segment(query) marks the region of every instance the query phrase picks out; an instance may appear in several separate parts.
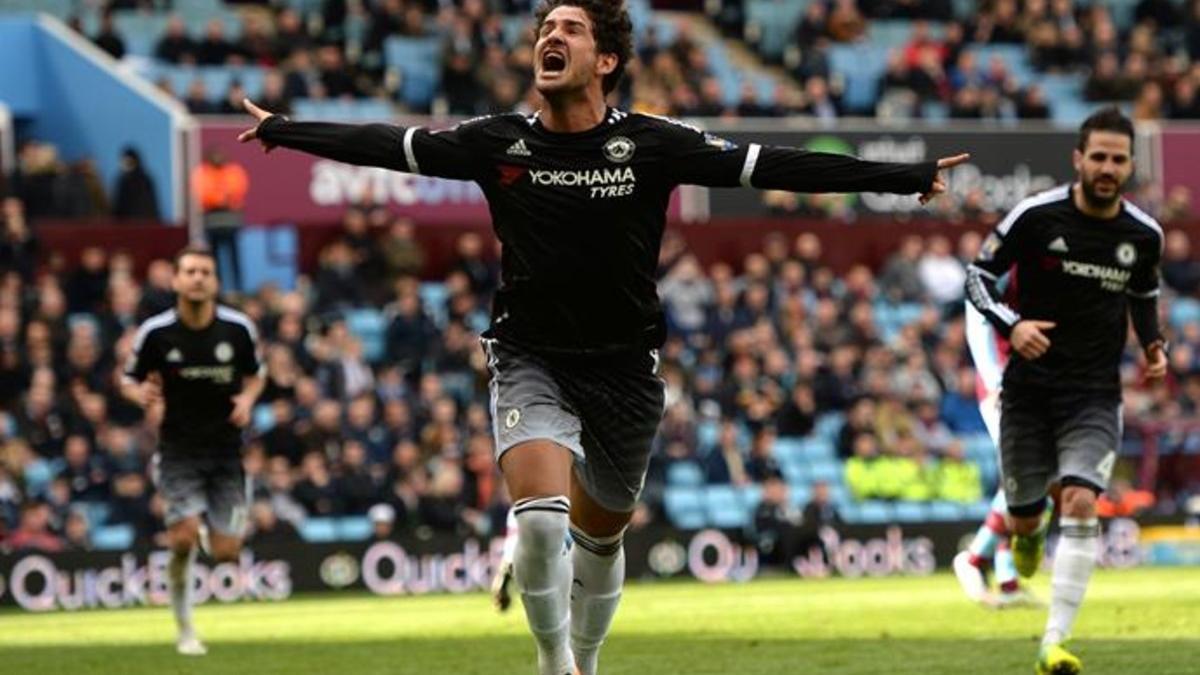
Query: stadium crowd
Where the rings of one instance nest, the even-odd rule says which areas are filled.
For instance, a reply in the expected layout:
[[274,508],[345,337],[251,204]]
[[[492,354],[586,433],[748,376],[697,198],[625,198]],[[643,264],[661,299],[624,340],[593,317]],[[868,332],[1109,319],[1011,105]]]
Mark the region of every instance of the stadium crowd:
[[[1200,119],[1200,65],[1200,3],[1142,0],[1120,26],[1108,5],[1070,0],[985,0],[968,16],[957,13],[949,0],[838,0],[808,2],[782,59],[794,81],[781,80],[770,98],[762,97],[749,76],[737,102],[728,104],[694,21],[682,21],[669,41],[660,38],[653,24],[642,34],[628,80],[618,94],[619,103],[634,110],[679,116],[748,117],[922,114],[922,103],[943,105],[952,119],[1047,119],[1053,98],[1035,79],[1014,77],[1013,66],[997,53],[981,61],[971,46],[1017,45],[1035,72],[1084,75],[1083,97],[1089,101],[1127,101],[1138,119]],[[154,47],[154,59],[162,64],[267,68],[261,96],[265,108],[286,112],[297,99],[394,98],[399,83],[386,66],[384,43],[389,36],[442,38],[440,97],[448,114],[467,115],[532,107],[532,31],[506,31],[507,18],[530,14],[531,0],[464,0],[454,3],[419,0],[368,0],[364,2],[326,1],[305,13],[292,6],[261,2],[229,3],[242,8],[239,36],[230,39],[222,19],[209,20],[201,35],[175,15]],[[875,100],[857,110],[843,104],[844,74],[832,67],[830,47],[867,39],[873,20],[912,20],[908,42],[890,51]],[[226,91],[209,91],[199,76],[180,92],[164,77],[158,83],[198,114],[237,114],[246,91],[236,77]],[[725,0],[705,5],[726,35],[753,45],[758,28],[746,22],[745,0]],[[107,12],[90,38],[118,59],[125,54],[124,40]],[[162,10],[156,3],[111,3],[108,8],[150,7]],[[687,10],[700,3],[674,3]]]
[[[974,258],[980,236],[970,231],[958,238],[909,236],[879,273],[860,265],[839,276],[822,263],[822,243],[815,235],[773,236],[739,264],[701,265],[678,234],[669,234],[661,255],[660,286],[672,333],[661,354],[668,400],[639,521],[656,518],[670,465],[693,462],[710,484],[764,484],[763,518],[788,518],[787,484],[772,453],[776,437],[809,437],[824,413],[844,413],[836,451],[846,461],[846,483],[855,497],[977,500],[994,486],[981,484],[978,468],[964,460],[959,435],[982,431],[960,315],[963,261]],[[368,513],[398,532],[495,533],[502,527],[507,502],[493,458],[484,357],[478,342],[498,271],[485,239],[465,234],[435,302],[418,281],[426,257],[410,223],[381,208],[348,210],[340,237],[322,251],[319,268],[292,293],[266,287],[251,295],[229,297],[261,326],[268,383],[252,428],[244,462],[254,490],[254,536],[287,540],[308,517]],[[170,261],[154,260],[140,276],[126,253],[89,247],[76,262],[53,256],[38,267],[36,231],[27,226],[19,200],[4,201],[0,272],[0,546],[85,549],[95,519],[132,525],[139,542],[162,542],[162,503],[152,488],[153,423],[117,394],[117,383],[139,321],[172,305]],[[1128,414],[1137,419],[1175,419],[1200,409],[1200,321],[1172,331],[1172,376],[1167,387],[1141,389],[1133,351],[1126,368]],[[1172,294],[1194,296],[1200,286],[1200,264],[1191,258],[1186,234],[1171,232],[1163,272]],[[360,307],[384,307],[388,325],[381,353],[368,354],[346,318]],[[1172,510],[1200,485],[1164,484],[1159,507]],[[881,307],[919,307],[908,321],[882,326]],[[826,490],[818,487],[815,509],[829,514]],[[706,439],[704,425],[719,430]]]

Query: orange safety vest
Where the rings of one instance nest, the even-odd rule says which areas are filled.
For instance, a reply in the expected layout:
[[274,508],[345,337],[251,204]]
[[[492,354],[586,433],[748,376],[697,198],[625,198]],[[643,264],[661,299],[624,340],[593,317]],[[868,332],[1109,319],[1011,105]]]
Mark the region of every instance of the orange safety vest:
[[192,176],[192,186],[193,194],[205,212],[220,210],[242,210],[250,181],[245,171],[239,164],[227,163],[221,166],[217,166],[207,163],[201,163],[194,170]]

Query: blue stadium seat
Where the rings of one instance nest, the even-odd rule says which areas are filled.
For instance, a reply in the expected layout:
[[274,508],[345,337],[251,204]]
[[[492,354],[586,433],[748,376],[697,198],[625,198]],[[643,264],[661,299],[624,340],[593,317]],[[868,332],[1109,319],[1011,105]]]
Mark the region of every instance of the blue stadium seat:
[[843,469],[841,463],[835,460],[831,461],[830,460],[811,462],[809,465],[809,474],[812,481],[823,481],[829,483],[840,483],[842,479],[842,475]]
[[1193,298],[1179,297],[1172,302],[1169,307],[1169,318],[1171,325],[1177,329],[1181,329],[1186,324],[1200,322],[1200,301]]
[[336,519],[327,517],[309,517],[301,525],[299,529],[301,535],[304,540],[312,543],[324,543],[338,541]]
[[774,457],[782,464],[793,462],[801,462],[805,461],[804,445],[799,439],[793,438],[781,437],[776,440],[772,450]]
[[891,504],[887,502],[875,500],[868,500],[860,503],[862,522],[867,523],[880,524],[893,522],[896,518]]
[[91,538],[93,546],[98,550],[116,551],[129,549],[133,544],[135,532],[132,526],[125,524],[99,527],[93,530]]
[[71,510],[78,510],[82,512],[91,529],[94,530],[105,524],[111,512],[111,505],[106,502],[77,502],[71,505]]
[[894,504],[894,514],[897,521],[904,523],[910,523],[923,522],[930,519],[930,510],[928,505],[922,502],[908,501],[902,501]]
[[379,363],[384,359],[386,351],[386,337],[388,326],[388,320],[379,310],[372,308],[363,308],[347,311],[345,315],[347,329],[360,340],[363,346],[363,356],[370,363]]
[[813,436],[804,440],[802,444],[802,452],[804,457],[811,462],[822,462],[837,461],[837,452],[835,444],[833,440],[828,438],[817,436]]
[[972,521],[982,521],[987,515],[990,509],[990,498],[973,503],[964,506],[965,518]]
[[368,518],[364,516],[348,516],[337,519],[336,530],[337,536],[340,541],[362,541],[370,538],[373,530],[372,524]]
[[845,522],[851,524],[857,524],[863,522],[861,503],[856,501],[850,501],[842,503],[838,507],[839,517]]
[[697,463],[690,461],[680,461],[672,463],[668,468],[667,473],[667,485],[690,487],[698,487],[704,485],[704,473]]
[[274,412],[270,404],[259,404],[254,408],[253,413],[252,425],[255,432],[260,434],[269,431],[275,427],[276,423]]
[[845,416],[841,413],[826,413],[818,418],[815,426],[814,433],[818,436],[834,441],[837,439],[845,422]]
[[739,498],[736,489],[731,486],[711,486],[706,490],[705,505],[709,523],[715,527],[725,529],[736,529],[746,526],[749,522],[749,513],[745,506]]
[[796,486],[792,485],[789,491],[789,502],[797,508],[802,509],[811,501],[812,497],[811,489],[806,486]]
[[753,514],[761,502],[763,490],[761,486],[757,485],[749,485],[738,488],[738,492],[741,503],[746,510],[748,514]]
[[448,317],[448,311],[447,304],[449,297],[446,287],[443,283],[427,282],[420,285],[419,292],[424,310],[429,317],[439,326],[444,327]]
[[706,524],[703,495],[702,489],[689,487],[676,487],[668,486],[664,493],[664,508],[667,515],[674,525],[682,529],[702,529]]
[[810,473],[808,464],[801,462],[788,462],[780,464],[783,472],[785,480],[791,485],[793,489],[800,485],[806,487],[813,481]]
[[271,227],[257,226],[244,227],[239,230],[237,244],[239,253],[241,290],[255,292],[268,284],[272,284],[285,291],[294,290],[298,279],[299,236],[293,225],[276,225]]
[[720,424],[713,420],[705,419],[698,422],[696,430],[698,447],[702,453],[707,452],[716,446],[718,442],[720,430]]
[[440,84],[441,72],[440,60],[442,45],[441,39],[437,37],[421,38],[392,36],[387,39],[384,46],[385,60],[388,68],[400,75],[400,89],[399,94],[401,101],[418,110],[428,110]]
[[967,509],[962,505],[954,502],[942,501],[934,501],[929,506],[929,519],[942,522],[950,522],[963,520],[967,520]]

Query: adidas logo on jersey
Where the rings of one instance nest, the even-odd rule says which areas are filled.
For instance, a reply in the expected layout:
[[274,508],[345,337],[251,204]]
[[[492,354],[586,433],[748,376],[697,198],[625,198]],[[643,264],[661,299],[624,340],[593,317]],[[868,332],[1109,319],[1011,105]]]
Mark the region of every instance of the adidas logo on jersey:
[[519,156],[528,157],[532,155],[531,151],[526,146],[524,139],[520,139],[509,147],[505,154],[513,156]]
[[1054,240],[1048,245],[1047,250],[1056,252],[1067,253],[1069,250],[1064,238],[1060,236]]

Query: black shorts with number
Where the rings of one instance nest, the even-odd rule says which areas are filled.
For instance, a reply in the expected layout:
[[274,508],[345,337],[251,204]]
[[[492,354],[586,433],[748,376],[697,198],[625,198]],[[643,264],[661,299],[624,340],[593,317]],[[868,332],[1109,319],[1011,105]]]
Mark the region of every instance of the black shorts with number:
[[603,507],[620,513],[633,510],[645,482],[652,442],[664,411],[664,383],[657,375],[657,352],[651,351],[614,357],[553,357],[536,354],[495,339],[483,339],[491,373],[491,405],[497,457],[522,442],[547,439],[570,450],[576,457],[576,473],[588,495]]
[[1107,488],[1120,442],[1122,426],[1120,393],[1080,392],[1030,387],[1006,387],[1001,395],[1000,445],[1003,486],[1010,509],[1037,504],[1046,496],[1049,484],[1069,477],[1084,481],[1100,490]]

